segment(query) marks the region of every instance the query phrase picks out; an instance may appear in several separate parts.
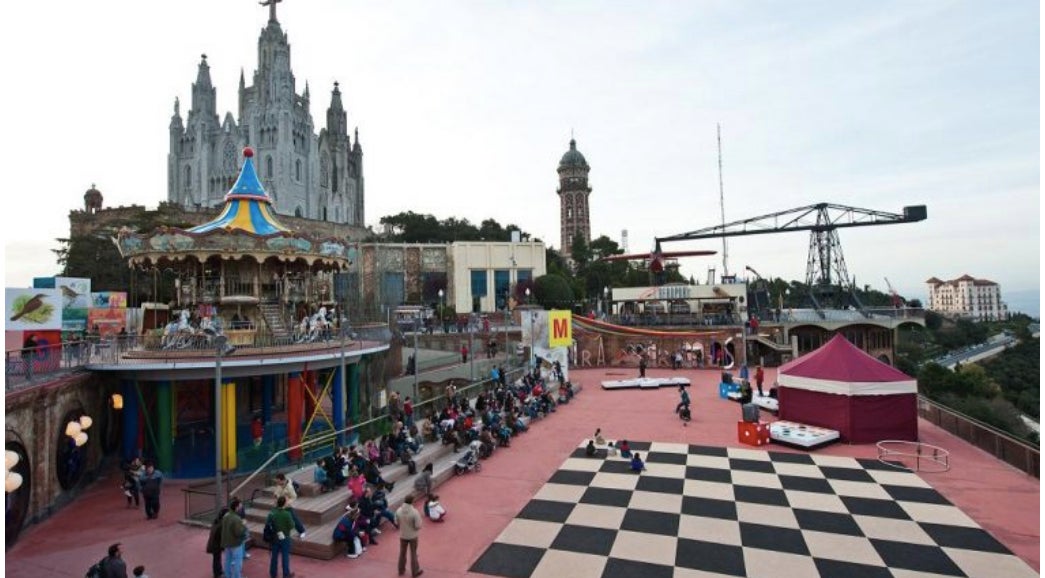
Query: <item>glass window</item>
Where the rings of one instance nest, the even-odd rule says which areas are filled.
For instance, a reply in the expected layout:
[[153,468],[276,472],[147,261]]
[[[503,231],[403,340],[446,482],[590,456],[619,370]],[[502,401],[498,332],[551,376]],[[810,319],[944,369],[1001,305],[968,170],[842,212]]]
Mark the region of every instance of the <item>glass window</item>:
[[519,269],[517,272],[517,281],[519,282],[528,281],[532,280],[533,275],[532,273],[532,269]]
[[471,270],[471,293],[473,297],[483,297],[487,296],[487,272],[484,270]]
[[508,270],[494,270],[494,284],[496,303],[496,308],[501,309],[506,308],[510,285],[510,276]]

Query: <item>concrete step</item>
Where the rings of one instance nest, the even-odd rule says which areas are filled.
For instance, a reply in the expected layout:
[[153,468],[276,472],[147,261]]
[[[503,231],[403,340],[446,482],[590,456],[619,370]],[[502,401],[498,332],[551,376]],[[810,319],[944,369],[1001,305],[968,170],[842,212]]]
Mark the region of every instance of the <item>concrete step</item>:
[[[347,489],[337,488],[331,492],[314,497],[300,498],[295,503],[295,509],[306,528],[306,538],[302,540],[295,536],[292,541],[291,552],[297,555],[328,560],[346,554],[346,544],[333,541],[333,531],[348,501]],[[420,455],[414,457],[419,473],[426,463],[433,463],[433,488],[437,488],[456,475],[453,466],[462,452],[453,455],[450,447],[435,443],[429,443],[424,446]],[[397,464],[382,469],[382,475],[391,482],[395,476],[395,489],[388,494],[389,510],[393,512],[404,503],[406,496],[415,493],[413,482],[415,476],[408,475],[406,466]],[[254,507],[248,509],[246,523],[256,546],[268,548],[262,537],[264,521],[275,502],[270,495],[256,498]],[[380,548],[387,541],[395,542],[396,530],[384,520],[380,527],[384,533],[378,538]],[[288,475],[292,478],[305,475],[310,483],[314,465]],[[533,423],[527,418],[522,418],[531,427],[539,427],[544,419],[554,418],[554,413]],[[524,443],[527,437],[523,434],[514,438],[515,443]],[[313,518],[313,523],[306,521],[306,511]],[[580,394],[581,387],[574,385],[575,394]],[[511,447],[499,448],[495,451],[511,451]],[[416,501],[414,506],[421,510],[424,506]],[[310,504],[307,500],[317,500]],[[576,398],[570,403],[576,403]]]

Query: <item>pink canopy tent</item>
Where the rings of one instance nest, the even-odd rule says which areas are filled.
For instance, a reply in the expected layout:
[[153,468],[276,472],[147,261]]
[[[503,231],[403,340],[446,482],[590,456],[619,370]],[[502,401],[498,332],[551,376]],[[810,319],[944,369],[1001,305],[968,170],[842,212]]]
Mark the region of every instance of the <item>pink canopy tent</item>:
[[822,347],[782,366],[778,372],[780,419],[839,430],[841,440],[851,443],[870,443],[888,439],[917,441],[917,383],[915,379],[867,354],[838,334]]

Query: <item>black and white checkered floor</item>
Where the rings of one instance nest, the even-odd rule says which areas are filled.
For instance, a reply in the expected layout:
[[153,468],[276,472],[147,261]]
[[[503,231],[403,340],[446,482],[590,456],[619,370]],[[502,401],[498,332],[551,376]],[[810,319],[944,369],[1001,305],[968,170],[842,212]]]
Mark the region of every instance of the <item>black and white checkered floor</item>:
[[509,577],[656,577],[740,576],[790,578],[809,576],[867,577],[960,576],[1019,578],[1038,574],[916,475],[873,460],[697,445],[631,442],[631,447],[646,459],[647,470],[636,476],[621,457],[586,457],[580,446],[471,567],[472,572]]

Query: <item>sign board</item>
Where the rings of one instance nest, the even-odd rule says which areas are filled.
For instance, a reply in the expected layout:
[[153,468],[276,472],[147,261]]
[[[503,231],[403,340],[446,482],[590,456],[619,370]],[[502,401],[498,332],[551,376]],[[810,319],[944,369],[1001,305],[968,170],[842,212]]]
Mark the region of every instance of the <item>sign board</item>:
[[569,347],[572,343],[572,323],[571,312],[567,310],[552,310],[547,313],[549,326],[550,330],[548,344],[548,348],[565,347]]
[[9,331],[26,330],[30,331],[53,330],[60,330],[62,326],[62,315],[60,289],[7,288],[5,292],[6,302],[5,329]]
[[90,308],[94,309],[115,308],[125,308],[127,305],[127,292],[116,292],[106,291],[104,292],[92,292]]

